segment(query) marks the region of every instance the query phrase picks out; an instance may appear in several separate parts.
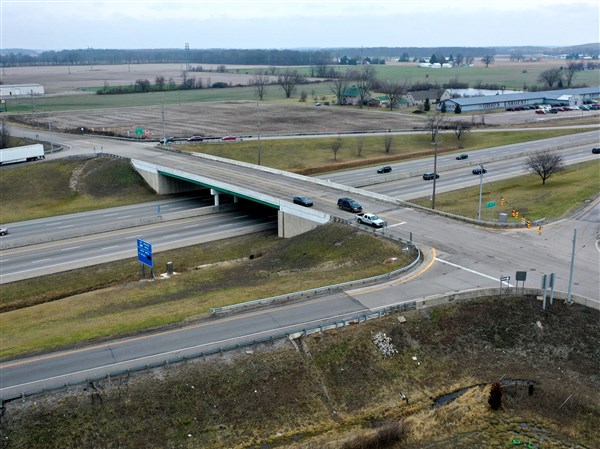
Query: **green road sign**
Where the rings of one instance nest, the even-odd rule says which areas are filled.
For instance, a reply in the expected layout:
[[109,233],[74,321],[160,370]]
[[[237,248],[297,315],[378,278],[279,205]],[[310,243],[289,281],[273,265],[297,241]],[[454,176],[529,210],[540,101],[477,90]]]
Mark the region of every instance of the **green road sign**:
[[490,201],[492,202],[487,202],[485,207],[488,208],[492,208],[496,206],[496,202],[494,201]]
[[136,128],[135,132],[137,136],[138,135],[142,135],[144,131],[143,128]]

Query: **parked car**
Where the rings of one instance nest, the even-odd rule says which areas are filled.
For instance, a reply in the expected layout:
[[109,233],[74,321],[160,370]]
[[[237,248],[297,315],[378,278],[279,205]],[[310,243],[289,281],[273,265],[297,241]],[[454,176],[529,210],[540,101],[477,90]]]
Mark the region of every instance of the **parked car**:
[[351,212],[356,213],[358,213],[362,212],[362,206],[356,201],[350,198],[339,198],[337,202],[338,208]]
[[460,154],[456,156],[456,160],[463,160],[468,158],[468,155],[466,154]]
[[534,111],[536,112],[534,113],[539,114],[546,114],[546,111],[543,109],[538,109]]
[[433,180],[434,178],[437,179],[440,177],[439,174],[431,172],[428,172],[423,174],[423,179],[426,180]]
[[484,168],[478,167],[474,169],[473,168],[472,173],[474,175],[479,175],[487,173],[487,170]]
[[377,173],[387,173],[392,171],[392,167],[390,166],[382,166],[384,167],[380,167],[377,171]]
[[313,201],[309,198],[305,196],[295,196],[293,199],[293,203],[301,206],[308,207],[312,207],[313,205]]
[[5,227],[0,227],[0,235],[7,235],[8,233],[8,229]]
[[592,149],[592,153],[595,154],[600,154],[600,147],[595,147]]
[[203,136],[193,136],[187,139],[187,140],[191,142],[196,141],[204,141],[205,137]]

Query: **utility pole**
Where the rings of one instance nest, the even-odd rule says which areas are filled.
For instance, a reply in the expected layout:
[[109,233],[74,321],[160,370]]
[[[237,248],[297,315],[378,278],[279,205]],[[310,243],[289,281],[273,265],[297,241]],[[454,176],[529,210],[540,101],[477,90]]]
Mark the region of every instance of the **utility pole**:
[[484,169],[482,164],[480,164],[480,184],[479,197],[478,214],[477,219],[480,223],[481,219],[481,214],[482,196],[483,176]]
[[164,102],[162,105],[162,117],[163,135],[163,141],[166,145],[166,140],[165,123],[165,119],[164,106]]
[[433,182],[432,203],[432,209],[435,209],[435,198],[436,190],[437,168],[437,158],[439,142],[437,138],[437,129],[436,131],[436,138],[433,144],[434,144],[434,170],[433,168],[434,174]]
[[568,293],[567,302],[570,304],[572,301],[572,287],[573,277],[574,263],[576,247],[576,229],[574,229],[573,238],[572,254],[571,259],[569,278]]
[[260,131],[260,124],[259,109],[259,104],[257,101],[256,108],[257,120],[258,140],[258,165],[261,165],[261,150]]

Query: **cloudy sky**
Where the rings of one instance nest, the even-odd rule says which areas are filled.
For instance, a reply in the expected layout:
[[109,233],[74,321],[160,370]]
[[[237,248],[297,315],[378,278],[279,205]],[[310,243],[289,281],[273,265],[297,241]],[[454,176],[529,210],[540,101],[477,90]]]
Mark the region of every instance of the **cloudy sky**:
[[191,48],[263,48],[437,46],[506,46],[537,45],[560,46],[598,42],[600,33],[600,3],[596,0],[386,0],[316,0],[294,1],[226,0],[150,1],[0,0],[0,47],[51,50],[82,48],[183,48],[187,42]]

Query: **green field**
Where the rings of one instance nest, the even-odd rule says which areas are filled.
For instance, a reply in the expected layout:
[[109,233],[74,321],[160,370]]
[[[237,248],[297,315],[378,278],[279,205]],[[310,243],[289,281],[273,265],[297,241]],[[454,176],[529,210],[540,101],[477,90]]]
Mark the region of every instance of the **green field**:
[[[492,221],[497,220],[499,213],[506,213],[510,222],[519,222],[523,219],[537,220],[542,218],[549,219],[556,219],[569,214],[584,207],[590,202],[596,199],[600,193],[600,160],[567,166],[564,172],[553,175],[543,185],[539,176],[535,174],[530,174],[523,176],[495,182],[485,182],[483,186],[481,220]],[[479,186],[436,195],[436,209],[442,211],[477,219],[479,203]],[[427,207],[431,207],[431,201],[427,198],[422,198],[412,202]],[[512,217],[512,209],[519,211],[519,216],[518,220]],[[486,209],[485,205],[489,202],[495,202],[496,206]],[[505,198],[505,204],[501,205],[501,198]]]
[[[393,135],[390,153],[385,153],[384,136],[344,137],[335,161],[331,147],[336,137],[300,139],[262,140],[260,144],[261,148],[261,164],[271,167],[306,174],[322,173],[391,161],[420,157],[431,156],[433,152],[430,134]],[[462,136],[459,144],[453,132],[445,132],[440,134],[439,152],[475,151],[479,149],[571,134],[590,130],[572,128],[574,129],[555,129],[527,131],[504,131],[480,133],[468,133]],[[250,163],[256,163],[258,155],[258,140],[228,144],[198,144],[181,146],[185,151],[195,151]],[[360,141],[364,144],[360,157],[357,153],[357,145]]]

